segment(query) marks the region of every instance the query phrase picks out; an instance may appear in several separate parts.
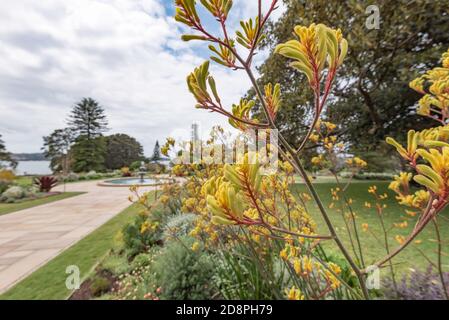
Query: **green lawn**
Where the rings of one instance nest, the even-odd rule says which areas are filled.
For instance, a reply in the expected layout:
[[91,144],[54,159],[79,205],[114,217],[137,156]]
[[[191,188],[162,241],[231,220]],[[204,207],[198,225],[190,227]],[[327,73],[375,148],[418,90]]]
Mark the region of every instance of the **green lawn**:
[[[385,209],[384,218],[387,229],[395,223],[408,220],[408,228],[404,229],[394,228],[389,234],[389,241],[392,248],[396,247],[398,244],[394,238],[397,235],[407,236],[414,225],[416,218],[410,218],[404,212],[405,207],[398,205],[396,201],[393,193],[388,190],[388,182],[357,181],[347,189],[347,196],[354,200],[352,207],[357,216],[357,224],[359,228],[365,261],[367,264],[372,263],[385,255],[385,249],[383,242],[379,241],[368,232],[362,232],[361,223],[368,223],[371,230],[383,241],[383,236],[379,219],[374,209],[369,209],[364,206],[365,201],[373,203],[373,197],[367,191],[369,186],[373,185],[377,185],[379,193],[387,192],[389,196],[385,203],[389,206]],[[435,241],[436,237],[433,225],[429,224],[418,239],[423,242],[420,244],[413,244],[398,255],[393,261],[396,267],[399,272],[406,272],[410,268],[421,269],[425,269],[429,264],[425,257],[421,254],[417,248],[424,252],[435,262],[437,245]],[[347,231],[341,214],[332,209],[327,209],[333,222],[336,226],[339,234],[348,247],[351,248]],[[336,183],[317,183],[315,186],[326,206],[330,204],[331,200],[330,189],[336,187]],[[440,218],[440,229],[443,242],[443,252],[449,241],[449,223],[444,219]],[[310,206],[311,213],[318,225],[319,232],[326,233],[327,229],[316,206]],[[446,271],[449,271],[449,251],[443,257],[443,265]],[[302,184],[295,185],[296,190],[306,191],[306,187]],[[335,245],[329,242],[325,245],[331,250],[337,252]],[[449,218],[449,209],[442,213],[444,217]]]
[[59,300],[68,298],[72,292],[66,288],[65,282],[68,275],[65,272],[67,266],[74,265],[79,267],[82,279],[87,278],[97,264],[109,251],[112,247],[114,238],[118,232],[126,224],[131,221],[138,212],[136,205],[132,205],[86,237],[68,249],[26,278],[2,295],[0,295],[0,300],[12,299],[17,300]]
[[16,184],[23,187],[27,187],[32,185],[33,184],[33,180],[34,178],[30,176],[19,176],[14,180],[15,184]]
[[38,199],[25,201],[21,202],[8,204],[0,203],[0,216],[6,214],[14,212],[21,210],[30,208],[57,201],[68,198],[76,196],[82,194],[81,192],[66,192],[60,194],[46,197]]

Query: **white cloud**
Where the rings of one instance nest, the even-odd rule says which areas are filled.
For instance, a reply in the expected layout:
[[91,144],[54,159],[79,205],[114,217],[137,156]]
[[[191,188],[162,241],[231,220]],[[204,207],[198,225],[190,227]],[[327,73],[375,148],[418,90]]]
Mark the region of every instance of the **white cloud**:
[[[183,43],[180,39],[180,28],[166,12],[167,0],[82,0],[72,1],[50,0],[23,0],[18,1],[1,1],[0,6],[0,84],[0,131],[9,149],[15,152],[34,152],[39,150],[42,144],[42,137],[57,128],[63,127],[71,106],[83,97],[90,96],[98,100],[105,108],[110,121],[111,133],[122,132],[136,137],[145,147],[149,155],[157,138],[162,142],[170,134],[189,129],[191,122],[200,122],[205,130],[215,124],[226,124],[224,117],[193,108],[194,100],[186,90],[185,76],[205,59],[198,56],[198,43]],[[226,104],[236,102],[249,87],[249,82],[243,73],[228,71],[213,65],[212,69]],[[251,17],[256,1],[237,0],[234,13],[245,18]]]

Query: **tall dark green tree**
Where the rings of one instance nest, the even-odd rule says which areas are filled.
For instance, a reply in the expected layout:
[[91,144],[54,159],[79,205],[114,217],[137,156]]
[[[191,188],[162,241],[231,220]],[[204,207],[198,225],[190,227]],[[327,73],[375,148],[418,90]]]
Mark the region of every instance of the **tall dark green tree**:
[[143,154],[143,148],[141,144],[134,138],[128,135],[124,134],[114,134],[104,138],[106,146],[105,165],[107,169],[115,170],[124,167],[129,167],[133,162],[138,161],[142,161],[144,157]]
[[14,168],[17,166],[17,163],[13,158],[11,153],[7,151],[4,141],[2,140],[2,136],[0,133],[0,169],[4,167],[3,166],[2,164],[5,163],[11,167]]
[[[285,14],[275,23],[271,23],[268,30],[268,37],[264,45],[271,53],[266,61],[259,69],[261,76],[259,81],[264,84],[271,82],[282,84],[283,102],[277,121],[283,133],[291,143],[296,145],[300,142],[313,118],[311,92],[307,88],[305,78],[292,68],[287,68],[289,60],[272,52],[276,44],[293,39],[292,31],[295,25],[309,25],[313,23],[323,23],[331,27],[341,28],[345,37],[349,43],[349,53],[340,71],[332,95],[329,100],[326,115],[329,120],[341,124],[340,135],[345,141],[350,143],[354,152],[370,152],[384,149],[382,143],[387,135],[400,138],[406,136],[404,132],[411,128],[420,129],[429,126],[429,120],[416,116],[413,107],[419,97],[407,84],[419,73],[437,63],[441,54],[449,45],[449,20],[447,0],[434,0],[398,1],[378,0],[374,1],[284,0],[286,7]],[[371,13],[365,10],[371,4],[377,5],[380,11],[380,29],[368,29],[365,22]],[[249,96],[254,97],[254,93],[249,91]]]
[[98,137],[89,139],[85,136],[79,136],[75,141],[75,142],[71,149],[71,155],[73,163],[72,167],[74,172],[105,171],[105,165],[106,145],[105,140],[103,136],[98,136]]
[[68,123],[71,129],[76,132],[78,136],[85,136],[87,140],[89,140],[100,136],[108,130],[108,122],[105,113],[104,108],[95,100],[91,98],[84,98],[74,106],[69,117]]
[[43,137],[44,145],[42,149],[46,158],[51,160],[50,166],[54,172],[61,171],[61,169],[65,175],[70,171],[70,149],[75,140],[75,136],[73,130],[69,128],[64,129],[58,129],[54,131],[48,136]]
[[75,143],[72,149],[73,157],[73,167],[76,172],[85,172],[93,170],[98,171],[104,169],[104,160],[106,148],[102,134],[108,130],[107,126],[108,124],[104,109],[98,102],[91,98],[84,98],[74,106],[68,121],[70,127],[77,135]]
[[148,159],[152,162],[156,162],[169,160],[168,158],[163,156],[161,150],[160,146],[158,141],[156,141],[153,151],[152,156]]

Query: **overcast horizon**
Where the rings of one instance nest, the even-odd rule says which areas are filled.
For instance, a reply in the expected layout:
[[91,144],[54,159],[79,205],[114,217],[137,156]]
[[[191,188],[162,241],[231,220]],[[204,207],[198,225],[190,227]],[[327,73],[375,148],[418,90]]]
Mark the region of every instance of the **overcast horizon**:
[[[182,42],[180,38],[183,28],[173,20],[174,0],[81,0],[77,1],[45,0],[40,1],[22,0],[0,4],[0,57],[3,63],[0,67],[0,131],[9,151],[15,153],[29,153],[40,152],[43,137],[56,129],[66,127],[65,121],[73,105],[84,97],[93,97],[105,108],[111,130],[107,134],[124,133],[134,137],[144,146],[146,156],[151,153],[157,139],[162,144],[167,136],[188,138],[192,122],[198,122],[205,133],[212,125],[219,124],[229,129],[225,117],[194,109],[195,101],[188,91],[185,82],[186,76],[209,56],[204,43]],[[236,72],[212,65],[211,71],[217,81],[220,94],[228,107],[239,100],[249,87],[249,82],[242,72]],[[234,0],[233,16],[242,19],[251,18],[257,5],[257,1]],[[257,55],[256,63],[260,63],[267,54]],[[206,24],[211,27],[215,22],[210,18]],[[231,27],[237,25],[239,21],[230,21]],[[279,17],[280,9],[273,17]]]

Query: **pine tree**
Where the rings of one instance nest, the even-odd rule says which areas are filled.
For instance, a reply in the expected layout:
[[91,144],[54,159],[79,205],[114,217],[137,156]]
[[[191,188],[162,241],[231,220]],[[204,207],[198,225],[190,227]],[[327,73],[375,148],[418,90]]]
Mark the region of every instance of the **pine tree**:
[[162,160],[160,148],[159,142],[157,140],[155,146],[153,150],[153,154],[150,160],[156,162],[160,160]]
[[104,165],[106,148],[102,134],[108,130],[107,126],[108,124],[104,110],[97,101],[91,98],[83,98],[80,102],[75,105],[70,115],[68,123],[70,127],[78,136],[72,149],[74,165],[73,166],[75,171],[77,172],[100,171],[104,169]]
[[87,140],[90,140],[97,137],[101,135],[108,130],[107,128],[108,122],[105,115],[104,108],[100,106],[98,102],[91,98],[83,98],[80,102],[75,105],[69,117],[69,126],[80,136],[85,136]]

